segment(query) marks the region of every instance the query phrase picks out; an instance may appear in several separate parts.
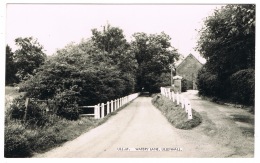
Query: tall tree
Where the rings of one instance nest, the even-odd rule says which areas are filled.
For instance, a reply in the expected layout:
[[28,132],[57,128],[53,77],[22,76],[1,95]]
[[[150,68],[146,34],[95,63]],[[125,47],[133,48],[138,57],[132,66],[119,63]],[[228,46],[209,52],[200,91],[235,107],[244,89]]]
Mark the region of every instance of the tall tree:
[[9,45],[6,45],[6,77],[5,81],[6,85],[12,84],[18,81],[17,80],[17,79],[15,75],[17,71],[17,69],[15,65],[14,58],[14,52],[13,54],[12,50]]
[[158,80],[163,73],[170,72],[169,65],[174,62],[174,58],[178,58],[177,50],[172,47],[170,43],[171,37],[163,32],[159,34],[152,34],[148,35],[145,33],[136,33],[133,35],[134,39],[131,44],[133,53],[134,53],[138,63],[138,72],[137,76],[138,88],[140,91],[143,87],[146,91],[155,92],[159,90],[160,85],[161,81]]
[[[237,4],[235,5],[228,5],[224,6],[220,9],[216,10],[212,16],[207,17],[204,23],[204,27],[200,31],[200,37],[197,45],[197,49],[207,60],[207,62],[198,76],[198,88],[202,94],[205,94],[210,96],[214,96],[218,98],[227,99],[233,98],[236,102],[251,103],[251,105],[254,98],[253,93],[250,96],[250,100],[239,100],[240,97],[249,96],[249,94],[245,94],[246,91],[240,92],[239,91],[245,88],[238,88],[242,85],[246,86],[250,85],[249,92],[254,92],[254,86],[251,85],[254,83],[255,55],[255,4]],[[241,80],[234,80],[242,76],[247,76],[248,78]]]
[[236,72],[241,69],[254,68],[255,62],[255,5],[251,4],[244,4],[242,5],[227,5],[218,10],[216,10],[214,14],[206,19],[204,23],[206,25],[200,31],[200,36],[197,47],[198,51],[207,59],[207,63],[208,69],[212,72],[217,73],[220,78],[225,78]]
[[15,42],[18,47],[18,48],[15,52],[14,60],[16,64],[18,70],[17,75],[20,81],[21,80],[25,79],[28,76],[34,74],[34,70],[38,68],[39,66],[43,64],[46,58],[46,54],[43,51],[43,46],[39,44],[39,42],[35,39],[32,37],[23,38],[19,37],[20,38],[15,39]]

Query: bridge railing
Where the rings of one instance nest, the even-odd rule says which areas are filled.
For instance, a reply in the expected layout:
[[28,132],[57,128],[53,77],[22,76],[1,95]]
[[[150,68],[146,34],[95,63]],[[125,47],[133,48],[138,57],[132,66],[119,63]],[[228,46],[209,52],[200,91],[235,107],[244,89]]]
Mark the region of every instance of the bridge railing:
[[178,105],[181,105],[182,108],[186,110],[185,111],[188,115],[188,119],[192,119],[192,110],[190,100],[186,98],[182,96],[184,95],[179,94],[178,92],[176,93],[170,90],[170,88],[161,87],[160,90],[161,88],[161,94],[166,97],[173,101],[174,102]]
[[127,96],[122,97],[114,100],[108,101],[105,103],[100,103],[96,105],[90,106],[79,106],[79,108],[84,109],[94,109],[94,113],[86,114],[81,114],[81,116],[94,116],[95,119],[98,119],[103,118],[110,113],[111,113],[122,107],[124,105],[130,102],[136,98],[141,94],[139,93],[135,93]]

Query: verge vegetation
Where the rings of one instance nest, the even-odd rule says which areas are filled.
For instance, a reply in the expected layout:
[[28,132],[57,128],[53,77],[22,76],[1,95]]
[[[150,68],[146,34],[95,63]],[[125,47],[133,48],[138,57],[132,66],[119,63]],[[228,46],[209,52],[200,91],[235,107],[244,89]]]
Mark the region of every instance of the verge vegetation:
[[202,122],[202,118],[199,113],[192,109],[193,119],[189,120],[187,114],[184,109],[181,108],[181,106],[176,105],[174,102],[163,96],[159,94],[158,94],[154,96],[152,100],[153,105],[159,109],[162,113],[174,127],[181,129],[188,130],[193,128],[197,126]]

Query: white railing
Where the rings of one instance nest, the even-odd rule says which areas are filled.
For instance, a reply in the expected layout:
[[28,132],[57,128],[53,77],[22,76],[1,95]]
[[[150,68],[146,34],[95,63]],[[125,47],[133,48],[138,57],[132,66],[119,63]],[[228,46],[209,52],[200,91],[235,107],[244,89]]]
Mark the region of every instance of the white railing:
[[185,111],[188,115],[188,119],[192,119],[192,111],[191,104],[189,100],[190,99],[185,98],[180,94],[177,92],[178,93],[171,92],[170,88],[161,87],[161,94],[166,97],[173,101],[174,103],[175,101],[177,105],[181,105],[182,108],[186,110]]
[[78,107],[83,109],[86,108],[93,108],[94,110],[94,114],[81,114],[81,116],[94,116],[95,119],[99,119],[104,117],[110,113],[114,112],[115,111],[124,105],[130,102],[136,98],[141,94],[139,93],[135,93],[124,97],[109,101],[108,101],[105,103],[100,103],[96,105],[92,106],[82,106]]

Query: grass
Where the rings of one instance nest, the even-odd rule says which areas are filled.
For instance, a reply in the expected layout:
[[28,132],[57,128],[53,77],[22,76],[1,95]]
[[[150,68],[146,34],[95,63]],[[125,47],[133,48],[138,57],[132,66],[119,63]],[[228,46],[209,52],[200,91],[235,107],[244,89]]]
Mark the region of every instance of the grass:
[[104,123],[112,116],[117,114],[121,110],[126,107],[129,103],[120,108],[101,119],[96,119],[89,117],[81,117],[80,119],[73,121],[64,119],[57,116],[52,116],[51,119],[53,119],[43,127],[39,127],[30,125],[25,123],[23,123],[19,120],[12,119],[10,118],[6,118],[5,127],[5,157],[10,158],[20,158],[31,157],[38,153],[43,153],[53,148],[60,146],[66,142],[74,139],[86,132]]
[[179,106],[177,106],[174,102],[163,96],[159,94],[155,96],[154,96],[152,100],[153,105],[157,107],[174,127],[181,129],[188,130],[193,128],[199,125],[202,121],[202,119],[200,115],[194,110],[192,110],[193,117],[194,118],[190,120],[189,121],[188,116],[184,109],[183,109]]
[[244,115],[232,114],[234,115],[231,115],[234,120],[240,122],[248,123],[254,125],[254,119],[251,118],[251,117]]

